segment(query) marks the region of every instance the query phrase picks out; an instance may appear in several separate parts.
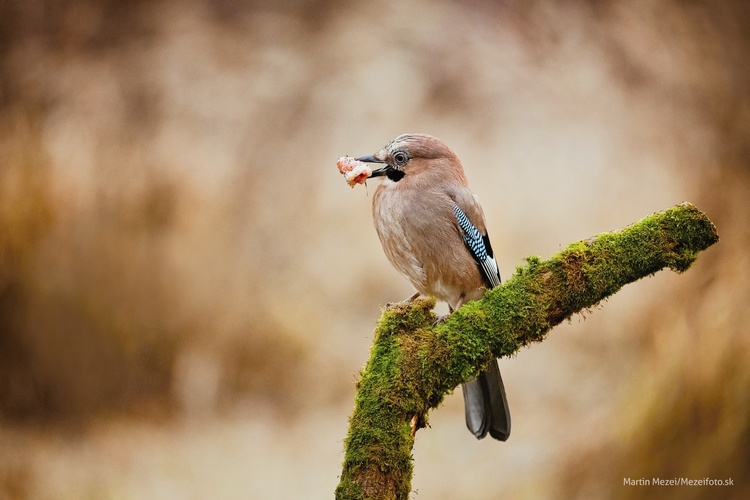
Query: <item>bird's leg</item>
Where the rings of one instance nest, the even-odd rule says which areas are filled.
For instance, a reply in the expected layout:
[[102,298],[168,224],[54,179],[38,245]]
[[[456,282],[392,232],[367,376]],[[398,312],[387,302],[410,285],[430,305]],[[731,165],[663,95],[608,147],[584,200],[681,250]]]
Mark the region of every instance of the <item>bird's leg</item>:
[[436,318],[432,325],[433,327],[445,321],[451,316],[454,311],[454,309],[453,308],[449,306],[449,313],[446,315],[436,316]]
[[385,307],[388,309],[395,306],[402,305],[407,305],[411,303],[415,300],[420,296],[420,292],[416,292],[416,293],[404,300],[399,302],[392,303],[390,302],[386,303]]
[[462,306],[465,302],[465,296],[462,294],[460,297],[455,309],[449,304],[448,305],[449,312],[447,315],[437,316],[433,323],[433,327],[445,321],[452,315],[454,311]]

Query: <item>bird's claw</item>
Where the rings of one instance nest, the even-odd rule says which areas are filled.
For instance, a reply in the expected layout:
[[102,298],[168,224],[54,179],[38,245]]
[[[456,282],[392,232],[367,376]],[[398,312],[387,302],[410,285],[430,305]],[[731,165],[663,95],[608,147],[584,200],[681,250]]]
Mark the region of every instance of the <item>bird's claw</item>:
[[399,306],[405,306],[410,304],[419,297],[420,293],[415,293],[415,294],[402,301],[398,302],[388,302],[385,304],[385,308],[388,309]]
[[444,315],[436,316],[435,320],[434,320],[432,325],[433,327],[438,325],[446,321],[450,316],[450,314],[446,314],[448,315]]

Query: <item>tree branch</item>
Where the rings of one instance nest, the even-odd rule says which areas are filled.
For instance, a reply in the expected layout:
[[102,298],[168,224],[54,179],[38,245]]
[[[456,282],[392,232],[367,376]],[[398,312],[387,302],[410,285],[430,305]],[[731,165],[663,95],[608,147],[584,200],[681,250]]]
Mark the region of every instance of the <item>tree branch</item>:
[[717,229],[706,216],[691,204],[683,203],[668,210],[654,214],[618,232],[604,233],[588,240],[576,242],[547,261],[532,257],[503,285],[488,292],[482,300],[469,303],[455,312],[447,321],[433,328],[435,299],[420,299],[408,305],[398,305],[384,311],[377,325],[369,360],[358,382],[354,410],[345,444],[345,458],[336,497],[340,499],[407,499],[411,488],[412,467],[411,452],[416,431],[426,425],[428,411],[438,406],[456,386],[478,375],[491,359],[515,354],[522,346],[543,339],[550,329],[576,313],[594,306],[626,285],[667,267],[679,273],[687,270],[700,252],[718,241]]

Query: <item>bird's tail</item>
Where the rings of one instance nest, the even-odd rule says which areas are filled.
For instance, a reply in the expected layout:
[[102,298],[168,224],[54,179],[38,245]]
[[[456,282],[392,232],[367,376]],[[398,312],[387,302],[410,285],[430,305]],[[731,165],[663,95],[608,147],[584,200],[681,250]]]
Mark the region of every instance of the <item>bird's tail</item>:
[[486,371],[482,372],[477,378],[462,385],[465,407],[465,413],[467,428],[479,439],[484,438],[488,432],[495,440],[506,441],[510,434],[511,422],[509,409],[503,383],[497,362],[497,360],[493,360],[489,365]]

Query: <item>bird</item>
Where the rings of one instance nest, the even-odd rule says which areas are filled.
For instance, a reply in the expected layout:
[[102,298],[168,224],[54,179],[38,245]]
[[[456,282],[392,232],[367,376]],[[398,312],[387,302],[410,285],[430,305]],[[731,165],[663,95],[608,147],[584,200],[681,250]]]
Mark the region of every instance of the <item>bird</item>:
[[[372,213],[374,225],[385,254],[390,263],[407,278],[417,292],[404,302],[410,302],[422,295],[447,303],[450,314],[468,301],[481,299],[487,290],[500,285],[501,277],[487,231],[483,210],[477,198],[469,188],[462,164],[455,152],[438,138],[424,134],[401,134],[374,154],[358,157],[358,161],[383,165],[371,170],[369,177],[383,177],[372,198]],[[478,377],[462,384],[466,424],[477,439],[483,439],[489,433],[492,438],[502,441],[508,440],[511,427],[510,412],[498,364],[495,358]]]

